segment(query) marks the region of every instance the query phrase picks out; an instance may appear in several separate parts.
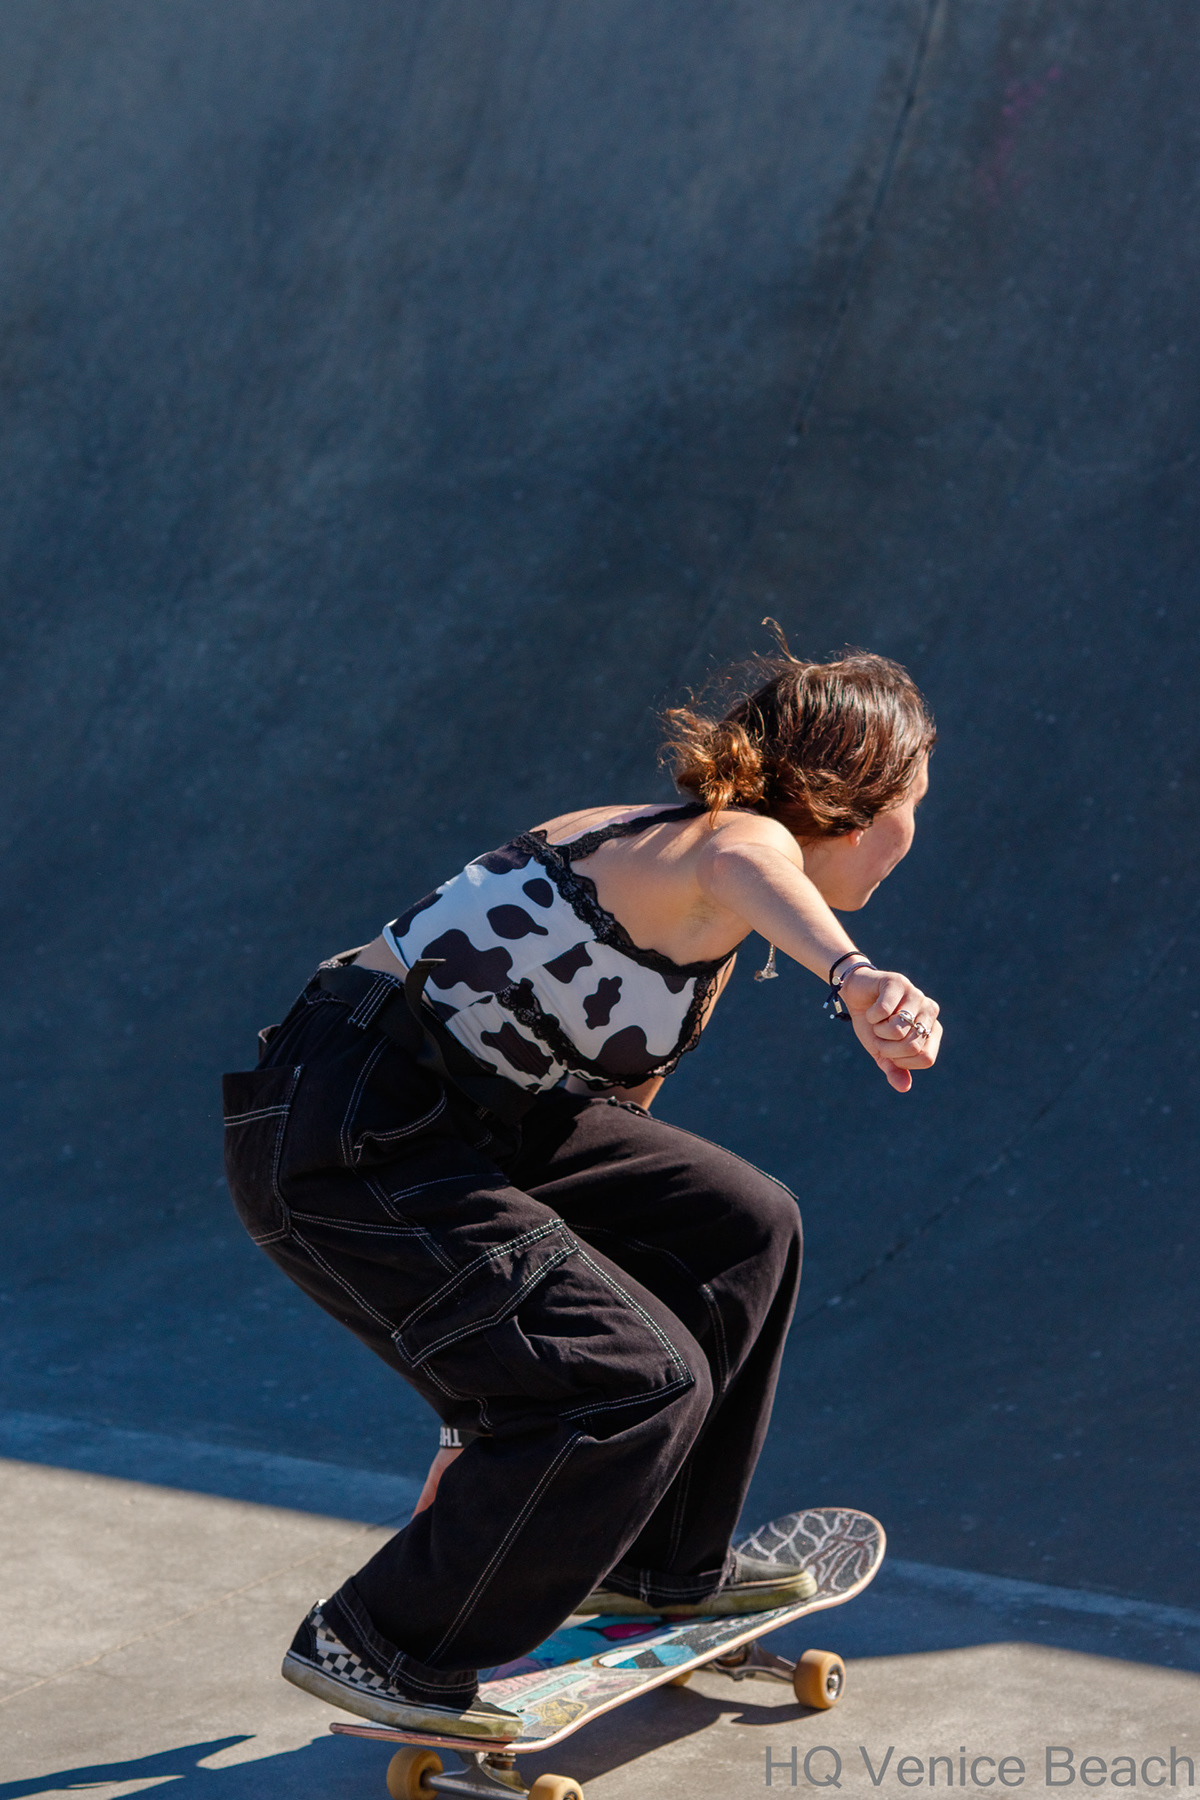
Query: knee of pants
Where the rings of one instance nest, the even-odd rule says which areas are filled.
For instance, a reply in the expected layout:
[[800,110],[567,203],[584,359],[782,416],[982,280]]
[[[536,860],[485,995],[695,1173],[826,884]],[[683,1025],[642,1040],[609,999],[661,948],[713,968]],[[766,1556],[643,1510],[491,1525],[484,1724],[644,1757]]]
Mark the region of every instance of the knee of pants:
[[783,1280],[790,1269],[799,1270],[803,1249],[802,1223],[797,1200],[782,1184],[731,1157],[734,1166],[720,1192],[727,1210],[730,1245],[729,1261],[756,1261],[772,1270],[777,1281]]
[[803,1254],[803,1231],[801,1214],[796,1200],[787,1190],[772,1183],[767,1183],[758,1203],[757,1217],[761,1220],[761,1231],[782,1276],[793,1265],[798,1272]]

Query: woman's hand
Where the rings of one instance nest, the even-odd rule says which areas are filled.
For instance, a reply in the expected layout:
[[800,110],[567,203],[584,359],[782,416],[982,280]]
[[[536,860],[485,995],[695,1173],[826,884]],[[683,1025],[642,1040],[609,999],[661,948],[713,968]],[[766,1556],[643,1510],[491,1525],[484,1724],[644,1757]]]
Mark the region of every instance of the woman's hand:
[[842,983],[839,992],[860,1042],[877,1063],[891,1086],[898,1092],[907,1092],[912,1084],[912,1071],[931,1068],[936,1061],[942,1036],[938,1005],[902,974],[855,967]]
[[440,1449],[434,1456],[412,1515],[413,1518],[433,1504],[440,1481],[447,1468],[462,1454],[462,1447]]

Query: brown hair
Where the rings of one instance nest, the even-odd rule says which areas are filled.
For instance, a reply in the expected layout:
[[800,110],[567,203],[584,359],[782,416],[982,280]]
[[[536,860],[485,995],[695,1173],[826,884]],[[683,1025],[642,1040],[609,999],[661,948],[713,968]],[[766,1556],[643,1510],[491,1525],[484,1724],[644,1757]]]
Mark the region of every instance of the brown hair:
[[765,620],[776,636],[780,654],[757,657],[729,672],[724,681],[737,680],[743,692],[718,720],[690,707],[669,708],[663,716],[670,732],[662,754],[672,762],[676,785],[704,802],[713,816],[731,806],[748,807],[779,820],[799,839],[837,836],[864,826],[900,800],[936,737],[934,722],[910,676],[896,661],[861,650],[847,649],[838,660],[818,664],[793,657],[775,620]]

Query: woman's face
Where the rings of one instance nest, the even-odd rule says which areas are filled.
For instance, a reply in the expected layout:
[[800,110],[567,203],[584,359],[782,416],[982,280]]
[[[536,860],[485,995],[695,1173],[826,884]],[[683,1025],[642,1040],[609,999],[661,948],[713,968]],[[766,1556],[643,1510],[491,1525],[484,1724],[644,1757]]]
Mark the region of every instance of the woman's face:
[[802,845],[806,871],[830,906],[839,911],[861,910],[879,885],[903,859],[913,843],[916,809],[928,789],[928,758],[922,760],[904,797],[893,807],[878,815],[869,827],[834,838],[810,840]]

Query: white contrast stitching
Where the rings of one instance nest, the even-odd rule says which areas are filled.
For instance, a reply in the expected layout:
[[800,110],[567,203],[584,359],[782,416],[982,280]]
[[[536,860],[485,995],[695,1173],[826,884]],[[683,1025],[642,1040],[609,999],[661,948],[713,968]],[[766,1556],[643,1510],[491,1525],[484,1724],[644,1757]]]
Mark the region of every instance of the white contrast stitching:
[[[434,1260],[448,1273],[453,1274],[456,1268],[455,1263],[441,1247],[432,1233],[423,1227],[414,1226],[424,1240],[425,1247]],[[360,1172],[360,1178],[368,1190],[379,1203],[385,1212],[394,1218],[405,1219],[405,1214],[396,1212],[384,1188],[375,1178]]]
[[287,1110],[287,1102],[260,1108],[240,1114],[224,1116],[223,1123],[226,1128],[275,1116]]
[[581,1440],[582,1434],[576,1432],[563,1447],[539,1481],[491,1558],[445,1634],[431,1654],[430,1663],[442,1655],[473,1606],[479,1594],[492,1578],[514,1538],[523,1527],[528,1517],[562,1464]]
[[698,1282],[694,1272],[683,1259],[665,1248],[636,1238],[612,1228],[590,1228],[590,1236],[602,1236],[664,1258],[681,1270],[690,1285],[694,1286],[704,1300],[714,1330],[715,1350],[720,1372],[719,1393],[724,1394],[730,1378],[728,1348],[718,1302],[709,1282]]
[[[469,1263],[458,1270],[454,1277],[431,1295],[402,1322],[399,1329],[406,1332],[428,1311],[440,1305],[461,1283],[498,1258],[529,1246],[554,1232],[567,1232],[563,1220],[555,1218],[527,1232],[482,1252]],[[571,1248],[577,1247],[571,1239]]]
[[435,1342],[416,1356],[408,1356],[407,1351],[403,1351],[413,1367],[419,1367],[429,1357],[439,1353],[462,1338],[485,1330],[502,1321],[519,1306],[528,1291],[540,1282],[559,1264],[574,1253],[573,1247],[567,1245],[538,1266],[515,1291],[511,1290],[502,1304],[492,1315],[460,1327]]
[[353,1148],[350,1137],[350,1126],[366,1083],[375,1066],[389,1046],[389,1041],[382,1036],[366,1057],[359,1071],[343,1121],[340,1133],[343,1161],[351,1168],[354,1164]]
[[399,990],[403,986],[397,979],[382,971],[377,971],[375,980],[351,1013],[348,1022],[365,1030],[392,992]]
[[272,1165],[272,1192],[283,1211],[285,1226],[288,1210],[282,1192],[279,1175],[284,1137],[291,1106],[301,1073],[304,1065],[298,1065],[294,1067],[284,1107],[276,1133]]
[[418,1237],[426,1235],[419,1226],[411,1225],[378,1225],[334,1219],[328,1216],[292,1210],[291,1217],[295,1220],[322,1226],[334,1231],[356,1232],[394,1237]]
[[448,1102],[444,1090],[434,1107],[421,1117],[411,1124],[382,1131],[365,1131],[355,1142],[354,1150],[359,1151],[368,1138],[382,1144],[414,1135],[431,1123],[446,1109]]
[[395,1685],[400,1679],[408,1686],[421,1689],[431,1696],[454,1696],[463,1691],[468,1684],[464,1682],[461,1676],[451,1677],[442,1685],[423,1680],[412,1674],[410,1669],[406,1666],[409,1661],[405,1653],[401,1652],[390,1663],[387,1679]]
[[297,1244],[310,1256],[312,1260],[343,1288],[367,1314],[384,1327],[390,1336],[395,1332],[393,1322],[374,1309],[357,1290],[330,1266],[301,1234],[293,1232],[293,1241]]
[[491,1188],[508,1188],[510,1185],[504,1176],[498,1172],[494,1181],[469,1172],[462,1174],[437,1178],[405,1188],[387,1196],[389,1202],[394,1204],[438,1186],[453,1183],[476,1182],[483,1192]]
[[680,1377],[660,1387],[646,1390],[640,1394],[627,1395],[608,1401],[583,1404],[561,1411],[559,1417],[566,1418],[586,1417],[596,1413],[629,1408],[658,1401],[679,1391],[687,1391],[695,1385],[695,1378],[689,1374],[685,1377]]
[[689,1384],[695,1379],[687,1365],[667,1336],[638,1302],[588,1256],[586,1250],[580,1248],[579,1254],[584,1263],[634,1310],[658,1339],[674,1363],[687,1376]]

